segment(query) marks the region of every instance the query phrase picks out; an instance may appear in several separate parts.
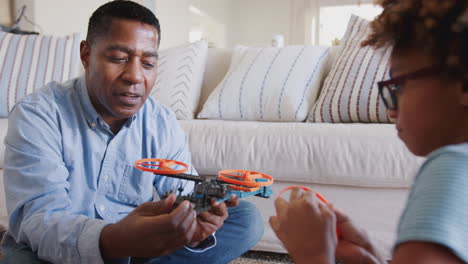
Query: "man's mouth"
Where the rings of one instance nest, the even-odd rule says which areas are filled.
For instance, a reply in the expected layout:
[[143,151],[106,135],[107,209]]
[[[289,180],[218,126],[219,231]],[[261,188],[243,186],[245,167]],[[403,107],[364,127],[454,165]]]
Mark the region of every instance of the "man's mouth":
[[126,92],[122,93],[117,93],[117,95],[119,99],[119,101],[125,105],[130,106],[135,106],[139,104],[140,104],[140,102],[142,95],[135,93],[131,93]]
[[131,97],[129,98],[134,98],[141,97],[139,94],[131,93],[121,93],[118,95],[122,96]]

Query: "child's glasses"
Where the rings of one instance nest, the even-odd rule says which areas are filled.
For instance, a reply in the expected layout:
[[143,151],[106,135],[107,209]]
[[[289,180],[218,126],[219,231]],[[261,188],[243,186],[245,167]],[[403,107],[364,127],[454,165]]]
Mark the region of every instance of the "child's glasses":
[[378,82],[379,93],[385,105],[388,110],[397,110],[398,106],[397,101],[397,94],[406,80],[419,78],[440,73],[440,67],[432,65],[432,66],[425,67],[421,69],[389,79],[384,81]]

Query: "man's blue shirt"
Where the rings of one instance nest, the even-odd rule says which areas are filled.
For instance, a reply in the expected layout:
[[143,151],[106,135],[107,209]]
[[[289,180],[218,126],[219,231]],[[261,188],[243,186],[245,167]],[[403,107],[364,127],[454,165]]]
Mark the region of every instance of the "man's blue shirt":
[[185,135],[171,111],[151,98],[147,100],[138,113],[127,121],[115,136],[109,127],[94,109],[88,95],[85,80],[81,77],[62,84],[51,83],[18,103],[10,113],[8,131],[5,141],[6,150],[5,155],[4,176],[7,205],[10,221],[8,235],[18,243],[24,243],[37,253],[39,258],[53,262],[68,263],[102,263],[99,247],[100,232],[105,225],[119,221],[141,203],[153,200],[154,186],[159,194],[178,188],[180,184],[186,185],[186,190],[191,190],[192,183],[155,175],[151,173],[138,170],[134,166],[135,161],[142,158],[154,158],[173,159],[189,164],[191,174],[197,174],[190,164],[190,155]]

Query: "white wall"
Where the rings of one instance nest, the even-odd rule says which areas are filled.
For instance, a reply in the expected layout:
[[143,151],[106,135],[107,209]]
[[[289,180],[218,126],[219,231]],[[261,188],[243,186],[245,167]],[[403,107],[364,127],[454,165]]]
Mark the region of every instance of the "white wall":
[[88,21],[93,12],[101,5],[107,2],[106,0],[81,0],[77,1],[73,0],[38,0],[36,4],[35,21],[38,25],[42,26],[45,34],[66,35],[75,32],[81,32],[86,33],[87,29]]
[[74,0],[14,0],[14,6],[15,10],[19,10],[24,3],[27,7],[27,17],[37,25],[34,25],[23,19],[20,25],[22,29],[38,31],[42,34],[61,35],[65,35],[77,32],[87,33],[87,28],[88,20],[94,10],[107,1],[105,0],[82,0],[78,1]]
[[231,0],[231,10],[232,14],[229,28],[231,33],[228,36],[228,42],[231,47],[237,44],[261,46],[271,45],[272,37],[277,34],[283,34],[285,38],[285,43],[288,43],[290,27],[291,0]]
[[[279,34],[283,34],[287,44],[290,35],[291,15],[291,0],[176,0],[156,0],[156,14],[161,21],[162,29],[162,39],[161,48],[177,45],[187,42],[189,33],[191,29],[200,29],[204,31],[204,38],[211,42],[218,47],[226,47],[230,48],[238,44],[257,46],[266,46],[271,45],[271,40],[274,35]],[[203,15],[195,15],[189,12],[189,5],[192,5],[201,11]]]
[[11,18],[10,11],[11,11],[10,6],[10,0],[0,0],[0,25],[5,25],[9,26],[11,22]]
[[[96,9],[101,5],[110,0],[14,0],[14,9],[19,10],[23,5],[27,5],[26,15],[35,25],[24,20],[20,23],[20,27],[25,30],[37,31],[42,34],[59,35],[67,35],[76,32],[86,33],[89,18]],[[136,0],[154,11],[161,21],[162,33],[162,47],[168,47],[180,44],[188,41],[188,34],[191,22],[188,7],[190,0]]]
[[[229,10],[231,2],[236,1],[238,0],[191,0],[191,4],[196,7],[202,11],[207,15],[213,19],[221,23],[227,23],[228,20],[230,15],[230,10]],[[254,1],[256,0],[252,0],[250,1]]]
[[[20,22],[20,27],[25,30],[29,30],[36,31],[42,34],[59,35],[66,35],[77,32],[86,33],[89,18],[96,9],[103,4],[110,0],[13,0],[13,4],[16,11],[20,10],[23,5],[26,5],[26,17],[36,25],[34,25],[24,19]],[[135,0],[139,2],[151,7],[154,0]]]
[[227,47],[227,37],[230,32],[229,25],[231,14],[230,10],[231,0],[219,0],[215,1],[209,0],[193,0],[191,3],[192,7],[196,8],[201,13],[191,13],[192,20],[191,23],[191,30],[198,31],[202,31],[203,33],[202,39],[206,39],[211,47]]
[[[288,45],[290,37],[291,23],[292,0],[139,0],[154,11],[161,23],[162,35],[161,49],[186,43],[189,39],[189,33],[195,23],[201,24],[207,31],[206,39],[215,42],[217,47],[232,47],[238,44],[261,46],[271,45],[272,35],[283,34]],[[64,35],[76,32],[86,33],[88,20],[93,11],[107,0],[14,0],[15,8],[19,8],[23,3],[28,6],[27,15],[29,19],[35,22],[38,26],[34,26],[23,21],[21,28],[27,30],[36,30],[43,34]],[[203,12],[203,16],[197,18],[188,10],[191,4]]]
[[[238,0],[156,0],[155,9],[155,13],[161,24],[162,34],[161,49],[182,44],[189,41],[189,32],[192,30],[199,30],[204,32],[203,38],[211,42],[213,46],[222,47],[227,46],[227,35],[230,33],[228,29],[231,15],[230,10],[231,2]],[[191,5],[201,12],[197,14],[190,12],[189,8]]]
[[160,48],[164,49],[165,48],[175,46],[184,43],[188,42],[188,38],[190,29],[191,20],[190,13],[188,8],[191,0],[157,0],[155,6],[155,13],[160,22],[161,26],[161,44]]

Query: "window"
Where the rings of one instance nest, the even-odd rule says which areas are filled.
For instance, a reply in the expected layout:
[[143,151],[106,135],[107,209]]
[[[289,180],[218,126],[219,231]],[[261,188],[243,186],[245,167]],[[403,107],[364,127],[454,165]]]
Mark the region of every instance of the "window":
[[[370,3],[364,3],[360,4],[353,0],[354,4],[349,1],[320,1],[318,19],[318,28],[316,28],[316,33],[318,37],[316,43],[320,45],[330,46],[335,42],[340,40],[345,32],[347,24],[352,13],[366,19],[371,20],[381,13],[382,9],[380,6],[377,6]],[[345,4],[337,4],[337,2],[348,2]]]
[[195,29],[193,29],[189,31],[189,42],[191,43],[199,41],[203,39],[203,32],[199,30]]

